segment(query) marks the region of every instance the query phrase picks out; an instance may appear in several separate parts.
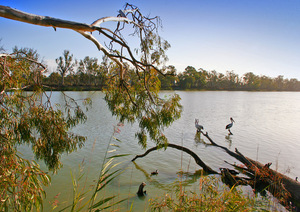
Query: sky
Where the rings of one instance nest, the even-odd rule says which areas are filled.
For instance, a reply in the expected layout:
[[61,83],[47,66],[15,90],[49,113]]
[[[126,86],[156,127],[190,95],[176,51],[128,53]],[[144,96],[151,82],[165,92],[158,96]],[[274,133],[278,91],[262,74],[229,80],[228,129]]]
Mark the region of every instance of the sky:
[[[214,70],[224,74],[228,71],[233,71],[240,76],[248,72],[252,72],[257,75],[265,75],[271,77],[282,75],[286,78],[296,78],[300,81],[300,0],[187,0],[183,1],[165,0],[135,0],[131,1],[113,0],[90,0],[80,1],[70,0],[32,1],[16,0],[0,0],[0,4],[30,13],[85,23],[91,23],[97,19],[108,16],[116,16],[119,9],[122,9],[127,2],[138,6],[142,13],[151,16],[160,16],[163,26],[160,35],[172,45],[167,52],[169,59],[166,65],[174,65],[178,73],[183,72],[187,66],[192,66],[198,70],[200,68],[210,71]],[[102,58],[102,55],[92,43],[76,32],[65,29],[59,29],[55,31],[50,27],[42,27],[7,19],[0,17],[0,34],[1,44],[9,52],[16,46],[36,49],[39,54],[48,64],[51,72],[55,70],[55,59],[62,55],[63,51],[67,49],[78,59],[82,59],[86,56]]]

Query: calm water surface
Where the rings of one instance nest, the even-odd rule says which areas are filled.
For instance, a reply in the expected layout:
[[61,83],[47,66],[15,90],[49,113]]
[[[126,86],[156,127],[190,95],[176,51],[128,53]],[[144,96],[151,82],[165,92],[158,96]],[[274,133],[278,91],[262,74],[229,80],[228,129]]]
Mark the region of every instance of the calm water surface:
[[[182,144],[196,152],[207,165],[218,171],[220,167],[230,167],[224,160],[232,163],[237,162],[220,149],[203,143],[208,141],[203,137],[197,137],[194,121],[197,117],[200,123],[215,142],[232,150],[236,148],[245,155],[264,163],[272,162],[272,167],[292,178],[300,177],[300,140],[300,127],[299,123],[300,117],[300,93],[292,92],[238,92],[216,91],[193,92],[177,91],[182,99],[183,110],[182,117],[165,131],[170,143]],[[190,156],[177,150],[171,149],[153,152],[143,158],[137,159],[135,163],[129,162],[133,157],[144,152],[135,140],[136,125],[125,124],[124,128],[120,126],[120,132],[113,135],[122,141],[116,153],[132,155],[123,158],[124,162],[121,166],[126,171],[106,189],[107,194],[115,193],[122,197],[130,197],[128,201],[121,206],[125,211],[133,204],[133,211],[142,211],[147,209],[148,199],[156,197],[170,191],[172,183],[179,179],[178,173],[181,169],[192,174],[200,168]],[[76,152],[62,157],[63,167],[56,175],[52,176],[52,184],[47,190],[47,198],[45,202],[45,210],[48,211],[51,207],[50,202],[54,200],[55,195],[59,196],[59,206],[63,207],[65,201],[71,202],[73,189],[70,172],[76,175],[79,171],[79,165],[83,164],[85,176],[78,184],[87,188],[97,179],[107,145],[114,133],[114,127],[118,122],[111,115],[107,108],[101,92],[69,92],[68,95],[76,99],[80,99],[88,97],[92,98],[93,104],[87,113],[89,120],[71,131],[88,137],[84,147]],[[148,195],[143,201],[135,196],[140,182],[147,182],[146,188]],[[230,121],[231,116],[235,121],[232,131],[233,135],[228,136],[225,127]],[[20,147],[20,151],[27,157],[34,158],[28,147]],[[63,102],[62,94],[58,92],[53,94],[53,102]],[[188,178],[191,188],[197,184],[197,179]],[[150,172],[159,169],[159,175],[149,177]],[[161,92],[162,96],[168,96],[174,92]],[[149,147],[155,146],[150,140]],[[114,139],[112,143],[117,143]]]

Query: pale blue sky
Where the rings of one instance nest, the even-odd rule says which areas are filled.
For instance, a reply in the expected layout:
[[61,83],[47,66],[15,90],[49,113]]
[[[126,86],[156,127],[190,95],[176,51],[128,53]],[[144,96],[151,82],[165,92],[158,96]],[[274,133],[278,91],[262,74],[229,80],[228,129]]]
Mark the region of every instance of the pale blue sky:
[[[143,13],[161,17],[163,25],[161,36],[170,42],[171,46],[167,53],[169,57],[168,65],[173,65],[177,68],[177,72],[182,72],[188,65],[193,66],[197,69],[202,68],[209,71],[214,70],[223,73],[227,71],[233,71],[241,76],[249,71],[259,75],[266,75],[272,77],[282,75],[286,78],[295,78],[300,79],[300,0],[187,0],[183,1],[165,0],[154,0],[150,1],[140,0],[135,0],[129,2],[139,7]],[[13,46],[35,48],[45,60],[50,61],[62,55],[63,50],[67,49],[71,51],[78,60],[86,56],[101,58],[102,54],[99,53],[94,45],[77,33],[69,30],[59,29],[55,32],[52,28],[41,27],[6,19],[0,17],[0,32],[1,44],[10,52]],[[99,0],[71,1],[58,0],[47,1],[1,0],[0,4],[11,7],[31,13],[86,23],[91,23],[98,18],[117,15],[117,11],[125,5],[126,1],[116,0]]]

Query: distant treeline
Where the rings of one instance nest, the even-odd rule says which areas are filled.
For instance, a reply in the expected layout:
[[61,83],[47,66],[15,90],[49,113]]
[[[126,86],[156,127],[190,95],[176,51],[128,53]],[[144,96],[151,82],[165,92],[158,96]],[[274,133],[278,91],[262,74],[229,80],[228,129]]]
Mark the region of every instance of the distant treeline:
[[[245,73],[244,75],[240,76],[232,71],[228,71],[224,74],[216,71],[207,71],[200,68],[198,70],[191,66],[187,66],[183,72],[178,73],[175,67],[171,65],[162,69],[160,74],[157,71],[157,78],[160,82],[161,90],[234,90],[257,91],[300,91],[300,82],[296,78],[286,79],[281,75],[273,78],[263,75],[257,75],[252,72]],[[111,77],[118,73],[115,64],[108,60],[107,57],[103,57],[100,63],[97,58],[93,58],[86,56],[84,59],[76,60],[69,50],[64,50],[63,55],[55,59],[57,65],[56,70],[49,75],[35,75],[40,71],[35,65],[20,64],[19,68],[26,69],[29,74],[27,89],[33,89],[29,85],[37,81],[37,77],[41,77],[42,81],[46,88],[57,90],[102,90]],[[25,57],[35,61],[39,61],[39,56],[36,50],[28,48],[22,48],[14,47],[12,55],[19,58]],[[144,74],[137,74],[135,70],[129,69],[126,75],[128,83],[134,84]]]
[[[186,67],[184,72],[177,74],[174,66],[169,66],[163,71],[168,75],[164,76],[157,74],[158,78],[161,82],[161,89],[164,90],[234,90],[257,91],[300,91],[300,81],[294,78],[288,79],[284,79],[284,75],[280,75],[275,78],[273,78],[263,75],[255,75],[254,73],[250,72],[240,76],[232,71],[227,71],[225,74],[214,71],[208,71],[201,69],[197,70],[191,66]],[[101,90],[108,79],[108,67],[102,64],[96,66],[96,70],[90,69],[85,66],[85,69],[79,67],[77,70],[65,76],[62,84],[62,75],[58,72],[53,72],[47,77],[43,77],[43,83],[58,90]]]

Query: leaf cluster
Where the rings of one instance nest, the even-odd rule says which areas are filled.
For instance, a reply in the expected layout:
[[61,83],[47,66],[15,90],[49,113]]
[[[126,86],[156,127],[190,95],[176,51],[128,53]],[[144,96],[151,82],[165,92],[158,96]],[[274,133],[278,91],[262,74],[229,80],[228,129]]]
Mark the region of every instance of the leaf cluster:
[[143,148],[147,148],[147,134],[156,144],[161,146],[167,142],[167,138],[163,133],[164,128],[170,126],[176,119],[180,118],[182,107],[179,103],[180,99],[179,95],[175,94],[173,96],[161,98],[159,95],[160,83],[155,70],[151,69],[149,73],[140,72],[138,77],[133,70],[120,82],[116,77],[112,77],[108,82],[105,91],[106,94],[105,99],[112,114],[118,117],[121,122],[125,122],[126,121],[133,124],[136,121],[139,125],[139,130],[136,134],[139,143]]
[[1,167],[0,172],[0,211],[32,211],[34,207],[38,210],[43,210],[43,199],[46,195],[45,191],[43,190],[43,186],[49,185],[51,180],[50,176],[41,170],[38,164],[33,161],[31,162],[22,158],[15,154],[14,150],[11,150],[9,145],[1,145],[0,164]]

